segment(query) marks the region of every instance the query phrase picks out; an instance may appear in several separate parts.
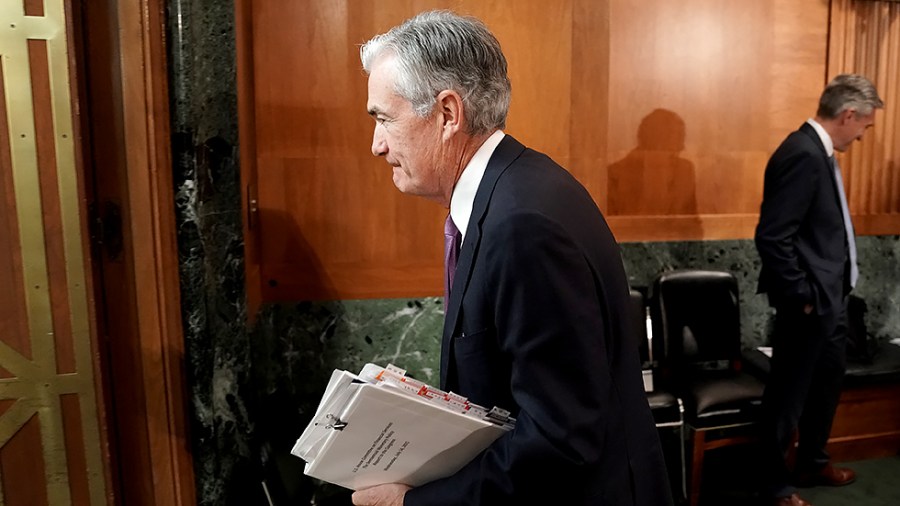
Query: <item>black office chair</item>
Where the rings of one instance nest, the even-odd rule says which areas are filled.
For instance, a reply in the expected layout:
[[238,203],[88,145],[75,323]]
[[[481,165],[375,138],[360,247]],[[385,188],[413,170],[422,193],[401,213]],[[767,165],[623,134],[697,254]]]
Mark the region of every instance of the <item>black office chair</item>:
[[[669,479],[673,486],[673,495],[680,496],[683,501],[686,497],[686,489],[683,404],[681,400],[671,393],[661,388],[653,382],[653,376],[657,374],[657,364],[664,351],[661,339],[652,339],[652,332],[648,334],[647,321],[649,314],[644,291],[634,288],[630,290],[630,312],[629,316],[632,320],[632,326],[635,330],[634,335],[637,341],[645,380],[645,389],[656,426],[659,430],[669,474]],[[672,442],[674,442],[676,456],[672,455]],[[676,482],[680,491],[675,489]]]
[[666,351],[661,360],[660,384],[684,400],[685,422],[691,431],[691,465],[689,469],[689,505],[696,506],[699,501],[704,455],[707,450],[753,441],[755,437],[753,429],[758,419],[764,385],[755,377],[741,370],[741,344],[738,282],[731,273],[719,271],[690,270],[663,273],[654,281],[650,298],[651,313],[654,324],[654,337],[662,337]]

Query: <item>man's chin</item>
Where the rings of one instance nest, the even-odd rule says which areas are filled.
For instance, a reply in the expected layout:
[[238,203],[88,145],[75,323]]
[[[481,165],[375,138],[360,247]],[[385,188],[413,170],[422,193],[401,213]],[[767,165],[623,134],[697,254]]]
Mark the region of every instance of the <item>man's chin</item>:
[[404,177],[404,175],[400,172],[398,168],[394,168],[393,181],[396,188],[401,192],[407,194],[412,193],[412,186],[408,178]]

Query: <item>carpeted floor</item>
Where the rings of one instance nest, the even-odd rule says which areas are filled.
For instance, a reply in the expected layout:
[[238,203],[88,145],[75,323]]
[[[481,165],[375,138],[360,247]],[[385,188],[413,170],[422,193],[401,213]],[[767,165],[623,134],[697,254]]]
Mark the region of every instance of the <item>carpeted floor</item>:
[[[853,462],[842,463],[838,465],[853,468],[857,473],[857,482],[843,487],[817,487],[800,489],[800,495],[814,506],[900,506],[900,456],[884,458]],[[706,461],[701,500],[701,506],[765,506],[769,501],[761,501],[757,492],[758,482],[758,468],[741,452],[712,452]]]
[[852,484],[837,488],[819,487],[801,490],[801,496],[816,506],[900,506],[900,456],[880,459],[846,463],[841,465],[854,469],[857,473],[857,481]]

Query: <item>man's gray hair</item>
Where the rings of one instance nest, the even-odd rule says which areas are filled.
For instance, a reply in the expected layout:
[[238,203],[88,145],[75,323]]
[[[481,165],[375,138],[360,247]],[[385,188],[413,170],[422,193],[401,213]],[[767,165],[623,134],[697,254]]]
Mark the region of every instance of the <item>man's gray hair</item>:
[[849,109],[855,110],[858,115],[869,115],[876,109],[883,107],[883,102],[872,82],[864,76],[856,74],[842,74],[835,77],[826,87],[821,96],[817,113],[821,118],[832,119],[837,118],[840,114]]
[[507,73],[507,63],[498,41],[482,22],[472,17],[463,17],[448,11],[437,10],[422,13],[383,34],[378,35],[361,46],[360,55],[364,70],[370,75],[375,59],[388,51],[395,57],[396,67],[395,91],[411,103],[416,114],[422,117],[427,116],[434,106],[436,97],[442,90],[454,90],[461,96],[467,121],[467,134],[480,135],[504,128],[509,107],[511,88]]

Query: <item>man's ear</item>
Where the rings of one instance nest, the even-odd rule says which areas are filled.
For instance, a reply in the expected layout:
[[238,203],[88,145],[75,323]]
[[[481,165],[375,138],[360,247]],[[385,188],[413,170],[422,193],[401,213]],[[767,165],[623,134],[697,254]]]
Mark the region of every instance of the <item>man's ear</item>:
[[853,108],[848,108],[842,112],[840,116],[841,124],[845,124],[850,120],[855,118],[857,114],[857,110]]
[[456,91],[450,90],[444,90],[439,93],[436,98],[437,106],[442,123],[442,137],[446,140],[463,130],[465,122],[465,113],[461,96]]

